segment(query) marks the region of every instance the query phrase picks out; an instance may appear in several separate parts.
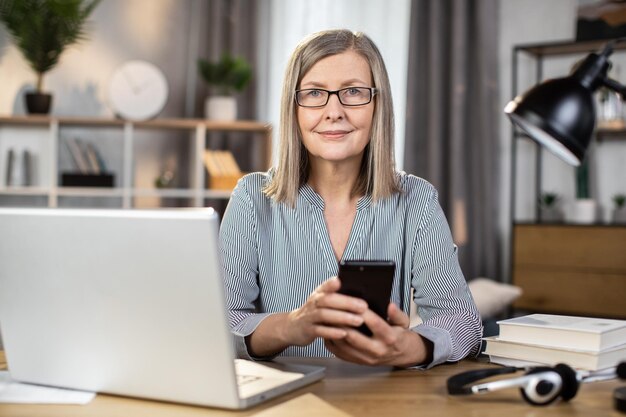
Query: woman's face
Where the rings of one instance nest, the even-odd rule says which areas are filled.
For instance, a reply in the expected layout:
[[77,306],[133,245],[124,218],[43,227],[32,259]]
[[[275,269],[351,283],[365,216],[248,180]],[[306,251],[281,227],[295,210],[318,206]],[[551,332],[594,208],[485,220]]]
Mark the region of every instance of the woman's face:
[[[369,141],[374,109],[374,99],[368,104],[357,106],[345,106],[340,103],[337,95],[333,94],[325,106],[318,108],[309,108],[297,106],[297,118],[304,146],[308,150],[310,158],[336,162],[351,161],[360,161],[365,148]],[[368,62],[360,55],[352,51],[349,51],[327,57],[319,61],[304,75],[298,89],[313,89],[317,88],[333,91],[348,87],[373,87],[371,72]]]

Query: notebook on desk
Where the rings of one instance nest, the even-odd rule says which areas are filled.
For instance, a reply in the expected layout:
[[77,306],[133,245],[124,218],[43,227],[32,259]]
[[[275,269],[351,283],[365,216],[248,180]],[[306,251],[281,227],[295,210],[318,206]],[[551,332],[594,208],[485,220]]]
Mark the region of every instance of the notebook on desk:
[[227,322],[218,241],[219,218],[212,209],[125,210],[87,209],[22,209],[0,208],[0,324],[8,365],[13,379],[24,382],[223,408],[244,408],[322,378],[323,368],[300,365],[272,364],[235,360],[232,340]]

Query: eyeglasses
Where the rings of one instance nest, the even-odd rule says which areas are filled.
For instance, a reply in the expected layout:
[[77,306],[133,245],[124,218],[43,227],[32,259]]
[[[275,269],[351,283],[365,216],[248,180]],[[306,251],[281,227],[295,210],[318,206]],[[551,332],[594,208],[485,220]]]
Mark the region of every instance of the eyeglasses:
[[340,103],[345,106],[358,106],[365,105],[371,102],[373,96],[378,93],[378,89],[370,87],[348,87],[341,89],[332,91],[323,89],[316,88],[296,90],[295,98],[298,105],[302,107],[315,108],[324,107],[328,102],[331,95],[336,94]]

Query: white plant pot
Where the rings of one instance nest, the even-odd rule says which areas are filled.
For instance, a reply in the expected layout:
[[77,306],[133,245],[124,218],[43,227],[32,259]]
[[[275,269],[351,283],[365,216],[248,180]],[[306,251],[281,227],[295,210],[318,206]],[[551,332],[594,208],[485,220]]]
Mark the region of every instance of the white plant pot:
[[213,96],[207,98],[205,101],[205,118],[210,120],[229,121],[237,120],[237,103],[235,97],[229,96]]
[[571,215],[569,219],[570,222],[580,224],[591,224],[597,221],[597,204],[595,200],[591,199],[578,199],[573,202],[572,208]]

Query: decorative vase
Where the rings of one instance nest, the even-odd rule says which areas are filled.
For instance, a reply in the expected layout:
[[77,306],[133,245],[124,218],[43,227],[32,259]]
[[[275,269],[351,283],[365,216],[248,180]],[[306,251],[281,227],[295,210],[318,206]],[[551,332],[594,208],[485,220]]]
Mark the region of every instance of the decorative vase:
[[26,103],[26,109],[29,114],[49,114],[52,102],[52,95],[45,93],[38,93],[25,93]]
[[597,205],[595,200],[591,199],[578,199],[573,202],[571,217],[569,220],[570,222],[580,224],[591,224],[597,221]]
[[613,211],[613,223],[618,224],[626,224],[626,207],[621,207],[619,208],[615,208]]
[[213,96],[207,98],[205,102],[205,117],[210,120],[229,121],[237,120],[237,103],[235,97],[229,96]]

